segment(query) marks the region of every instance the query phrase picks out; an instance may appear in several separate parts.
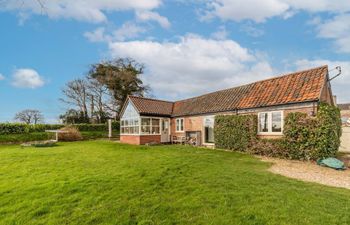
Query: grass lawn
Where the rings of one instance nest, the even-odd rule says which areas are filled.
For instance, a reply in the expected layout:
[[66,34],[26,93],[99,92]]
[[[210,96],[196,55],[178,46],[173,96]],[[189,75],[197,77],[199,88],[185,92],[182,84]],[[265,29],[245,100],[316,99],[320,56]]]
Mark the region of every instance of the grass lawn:
[[72,143],[62,143],[52,148],[26,148],[22,149],[18,146],[0,146],[0,224],[177,224],[339,224],[350,224],[350,191],[290,179],[267,172],[268,165],[251,156],[242,154],[181,146],[132,146],[103,141],[87,141]]

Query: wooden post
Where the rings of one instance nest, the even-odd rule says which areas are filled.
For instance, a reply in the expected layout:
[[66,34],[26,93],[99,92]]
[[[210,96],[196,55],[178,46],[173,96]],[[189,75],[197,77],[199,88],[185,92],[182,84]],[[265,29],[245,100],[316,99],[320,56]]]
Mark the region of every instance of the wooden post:
[[110,138],[112,138],[112,121],[110,118],[108,121],[108,127],[109,131],[108,136]]

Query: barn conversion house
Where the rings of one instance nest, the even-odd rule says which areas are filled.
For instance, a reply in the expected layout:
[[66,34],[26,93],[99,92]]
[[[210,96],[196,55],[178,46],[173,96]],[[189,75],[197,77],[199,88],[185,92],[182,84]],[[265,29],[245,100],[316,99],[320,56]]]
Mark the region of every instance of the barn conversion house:
[[283,136],[284,119],[287,114],[291,112],[304,112],[310,115],[315,115],[317,111],[317,107],[320,102],[326,102],[335,106],[328,75],[328,66],[322,66],[277,77],[211,93],[192,98],[173,102],[133,96],[129,96],[123,107],[121,115],[121,132],[120,139],[122,143],[138,144],[155,143],[184,142],[189,140],[192,144],[201,145],[215,145],[214,132],[214,121],[215,115],[230,114],[258,114],[258,135],[263,138],[277,138]]

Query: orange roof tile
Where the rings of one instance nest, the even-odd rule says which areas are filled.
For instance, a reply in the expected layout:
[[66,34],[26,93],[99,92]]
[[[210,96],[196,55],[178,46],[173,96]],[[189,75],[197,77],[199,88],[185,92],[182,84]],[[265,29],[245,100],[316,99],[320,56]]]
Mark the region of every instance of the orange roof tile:
[[328,72],[328,65],[307,70],[291,73],[286,75],[265,80],[241,86],[215,92],[192,98],[174,102],[163,101],[159,100],[131,96],[129,97],[132,101],[137,109],[142,114],[164,115],[175,116],[181,116],[202,114],[229,111],[233,111],[237,109],[244,109],[262,107],[305,102],[318,101]]
[[129,96],[129,100],[131,100],[133,104],[136,108],[139,113],[145,115],[152,115],[167,116],[171,116],[173,107],[173,102],[171,102],[160,100],[147,98],[134,96]]

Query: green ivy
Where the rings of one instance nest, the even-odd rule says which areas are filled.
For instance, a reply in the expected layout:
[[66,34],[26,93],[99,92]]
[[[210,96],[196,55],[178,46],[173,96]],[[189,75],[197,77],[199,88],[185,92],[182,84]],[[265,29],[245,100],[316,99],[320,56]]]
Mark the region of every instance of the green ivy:
[[335,156],[339,148],[340,144],[341,130],[342,132],[341,123],[340,111],[337,107],[324,103],[320,103],[316,117],[311,117],[304,113],[297,112],[293,113],[289,113],[285,119],[284,130],[284,137],[276,140],[257,139],[257,115],[241,115],[217,116],[215,120],[215,137],[216,147],[226,149],[249,152],[249,153],[282,158],[306,160],[314,160],[328,157]]
[[247,148],[249,148],[257,136],[257,115],[221,115],[215,117],[215,124],[214,128],[215,138],[215,143],[216,147],[220,148],[233,150],[238,151],[246,151]]

